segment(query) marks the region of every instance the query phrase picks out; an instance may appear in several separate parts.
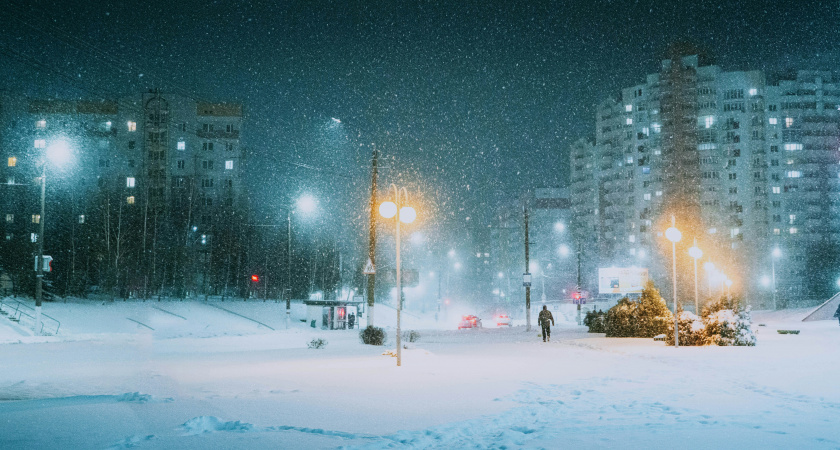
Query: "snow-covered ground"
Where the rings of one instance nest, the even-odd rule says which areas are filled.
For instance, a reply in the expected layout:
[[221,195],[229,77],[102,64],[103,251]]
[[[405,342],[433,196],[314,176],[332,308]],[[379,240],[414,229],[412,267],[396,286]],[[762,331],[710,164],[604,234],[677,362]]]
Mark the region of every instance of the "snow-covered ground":
[[[88,302],[46,303],[43,311],[62,322],[58,336],[30,336],[22,326],[0,317],[0,448],[332,448],[340,446],[366,448],[840,448],[840,327],[836,321],[800,322],[808,310],[753,312],[759,342],[756,347],[708,347],[675,349],[649,339],[608,339],[567,323],[555,328],[549,344],[521,326],[467,330],[420,329],[421,339],[402,352],[402,367],[385,351],[394,350],[393,328],[386,347],[361,345],[357,330],[321,331],[302,323],[304,308],[294,305],[292,328],[286,331],[284,305],[273,302]],[[405,313],[403,329],[436,326],[434,320]],[[395,314],[383,307],[376,310],[377,324],[393,324]],[[329,341],[324,349],[308,349],[306,344],[317,337]],[[800,329],[799,335],[776,333],[777,329]]]

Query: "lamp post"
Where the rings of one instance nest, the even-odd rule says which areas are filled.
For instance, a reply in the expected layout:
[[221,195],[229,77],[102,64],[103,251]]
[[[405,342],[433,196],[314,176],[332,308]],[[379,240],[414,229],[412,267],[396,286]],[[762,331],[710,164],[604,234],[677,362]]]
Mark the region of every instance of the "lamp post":
[[772,291],[773,297],[773,310],[777,310],[777,288],[775,270],[775,262],[776,258],[781,257],[781,250],[777,247],[773,249],[772,254],[771,262],[772,266],[772,285],[773,293]]
[[397,366],[401,366],[401,312],[402,306],[401,283],[401,265],[400,242],[400,221],[408,224],[413,222],[416,217],[416,212],[411,206],[402,206],[408,202],[408,195],[405,188],[397,188],[395,184],[390,184],[394,191],[394,202],[388,201],[382,203],[379,208],[379,212],[384,218],[389,219],[395,216],[396,256],[396,274],[397,316],[396,333],[397,355]]
[[672,242],[672,271],[673,287],[674,311],[675,343],[674,341],[675,348],[679,348],[678,327],[678,317],[677,294],[676,267],[676,252],[675,248],[676,242],[681,241],[681,233],[675,226],[675,218],[672,214],[672,226],[667,229],[665,233],[666,238]]
[[689,250],[689,254],[694,260],[694,269],[695,287],[694,291],[695,295],[695,314],[699,314],[699,304],[698,285],[697,262],[699,258],[701,258],[703,253],[701,249],[697,247],[697,241],[694,237],[694,244]]
[[49,146],[46,150],[41,166],[40,189],[40,210],[39,223],[38,246],[38,254],[36,264],[35,316],[34,331],[36,335],[41,335],[41,313],[43,294],[44,237],[45,229],[45,214],[46,170],[48,160],[56,164],[60,164],[69,160],[70,154],[70,148],[66,141],[60,139]]

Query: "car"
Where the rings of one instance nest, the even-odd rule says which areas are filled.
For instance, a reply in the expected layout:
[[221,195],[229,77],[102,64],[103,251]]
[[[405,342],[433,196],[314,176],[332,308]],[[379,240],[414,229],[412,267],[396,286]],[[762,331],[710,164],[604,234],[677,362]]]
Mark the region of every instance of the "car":
[[497,326],[506,326],[511,327],[512,325],[511,318],[506,314],[499,314],[495,316],[495,322]]
[[459,324],[458,329],[477,328],[482,328],[481,320],[477,316],[473,315],[464,315],[461,320]]

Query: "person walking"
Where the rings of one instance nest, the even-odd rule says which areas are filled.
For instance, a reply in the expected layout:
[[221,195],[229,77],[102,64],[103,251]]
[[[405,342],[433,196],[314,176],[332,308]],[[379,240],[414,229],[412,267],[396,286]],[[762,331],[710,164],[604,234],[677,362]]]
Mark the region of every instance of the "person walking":
[[550,340],[550,326],[554,324],[554,320],[551,312],[547,310],[547,306],[543,304],[543,308],[540,312],[538,318],[538,323],[541,327],[543,340],[545,342]]

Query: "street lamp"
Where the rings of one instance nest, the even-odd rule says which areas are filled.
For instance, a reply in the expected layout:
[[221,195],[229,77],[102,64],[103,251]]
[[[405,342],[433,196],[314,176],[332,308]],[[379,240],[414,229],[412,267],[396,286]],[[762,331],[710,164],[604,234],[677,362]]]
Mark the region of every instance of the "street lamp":
[[777,308],[777,288],[775,270],[775,260],[781,256],[781,252],[779,248],[775,247],[772,252],[771,265],[772,263],[772,277],[773,299],[773,309],[776,310]]
[[694,259],[694,266],[695,288],[695,314],[699,314],[699,304],[698,285],[697,264],[697,260],[702,257],[703,253],[701,249],[697,247],[697,241],[694,237],[694,246],[690,248],[688,252],[690,256]]
[[667,229],[665,233],[666,238],[672,242],[672,271],[673,287],[675,331],[675,348],[679,347],[678,330],[678,318],[677,295],[676,264],[676,252],[675,248],[676,242],[681,241],[681,233],[675,226],[675,218],[672,214],[672,226]]
[[68,162],[71,157],[71,151],[68,143],[64,140],[58,140],[53,143],[46,149],[42,164],[40,200],[39,232],[38,237],[38,255],[36,263],[36,289],[35,296],[36,298],[34,331],[36,335],[41,335],[41,312],[43,293],[44,238],[45,228],[45,214],[46,170],[48,160],[52,162],[56,165],[62,165]]
[[379,212],[384,218],[389,219],[396,216],[395,225],[396,247],[396,275],[397,309],[396,340],[397,348],[397,366],[401,366],[401,329],[400,324],[402,304],[401,287],[400,231],[400,222],[408,224],[413,222],[416,217],[416,211],[410,206],[404,206],[408,201],[408,194],[405,188],[397,188],[395,184],[390,184],[394,191],[394,198],[395,202],[388,201],[384,202],[380,205]]

